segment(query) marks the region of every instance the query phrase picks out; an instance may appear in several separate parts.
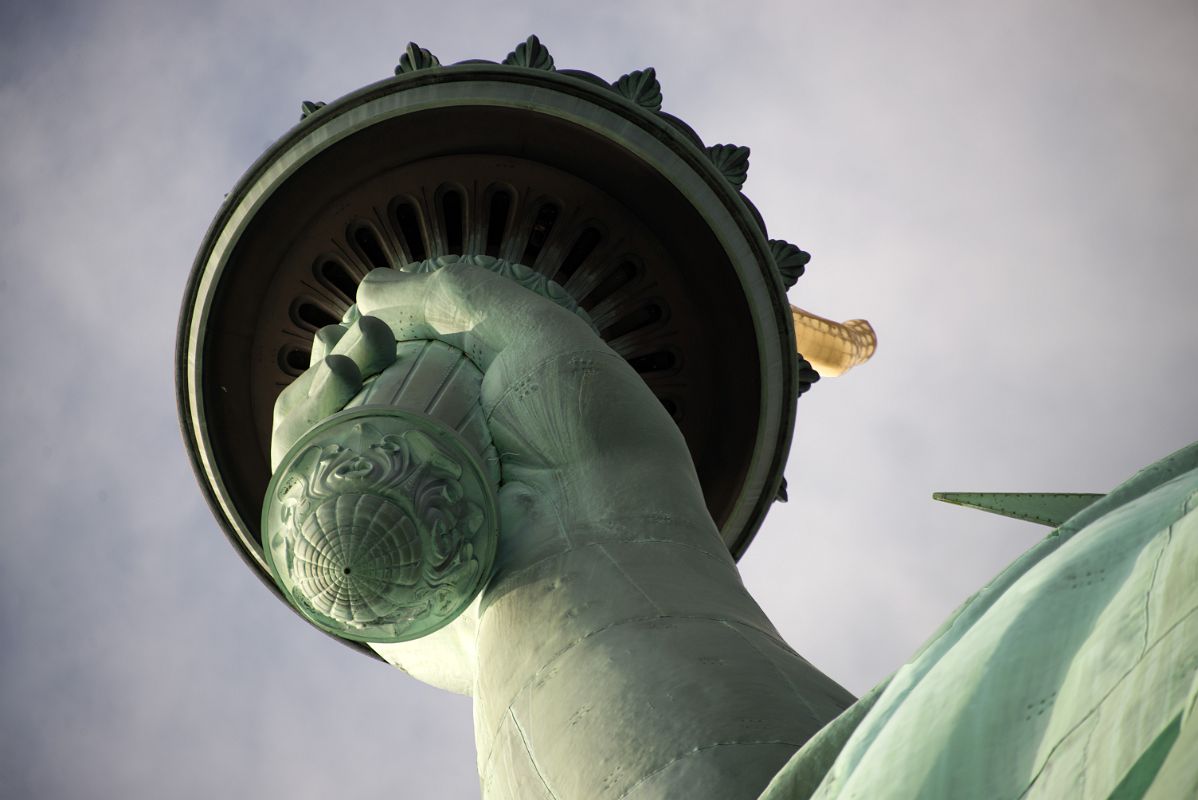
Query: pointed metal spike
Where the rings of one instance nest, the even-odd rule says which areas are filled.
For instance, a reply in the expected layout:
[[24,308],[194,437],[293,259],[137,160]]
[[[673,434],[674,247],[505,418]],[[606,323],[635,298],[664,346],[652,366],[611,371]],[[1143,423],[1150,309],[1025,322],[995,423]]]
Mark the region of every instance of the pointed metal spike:
[[301,105],[301,115],[300,120],[304,119],[327,104],[323,101],[303,101]]
[[1101,498],[1104,494],[1076,493],[982,493],[938,492],[933,494],[933,499],[969,508],[977,509],[1004,516],[1054,527],[1058,527],[1075,514]]

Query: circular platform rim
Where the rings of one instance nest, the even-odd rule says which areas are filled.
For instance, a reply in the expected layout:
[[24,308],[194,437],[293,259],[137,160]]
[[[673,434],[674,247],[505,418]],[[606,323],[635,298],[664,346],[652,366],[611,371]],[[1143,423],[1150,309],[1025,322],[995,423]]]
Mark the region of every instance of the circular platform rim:
[[226,533],[244,559],[274,589],[251,530],[238,512],[217,467],[204,416],[202,334],[225,261],[257,208],[304,163],[346,137],[377,122],[412,112],[469,105],[492,105],[554,116],[583,126],[619,144],[663,175],[701,214],[725,249],[745,293],[757,338],[761,381],[760,418],[744,489],[720,532],[737,531],[727,539],[734,557],[740,558],[758,529],[780,486],[793,432],[796,390],[791,316],[785,290],[776,271],[760,220],[739,191],[722,175],[700,147],[661,116],[633,104],[606,88],[557,72],[488,64],[468,64],[409,73],[372,84],[318,109],[282,137],[255,162],[227,196],[205,236],[189,276],[178,328],[176,367],[177,400],[183,437],[204,494]]

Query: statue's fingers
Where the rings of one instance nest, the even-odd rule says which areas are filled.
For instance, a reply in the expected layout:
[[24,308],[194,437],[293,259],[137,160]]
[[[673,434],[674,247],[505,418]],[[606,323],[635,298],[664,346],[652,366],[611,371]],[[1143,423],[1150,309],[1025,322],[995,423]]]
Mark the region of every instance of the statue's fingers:
[[322,327],[314,337],[310,361],[313,364],[319,363],[328,355],[332,354],[336,346],[350,328],[345,324],[334,324]]
[[474,265],[452,264],[430,273],[405,273],[395,270],[381,269],[370,272],[359,287],[357,304],[362,313],[378,317],[388,324],[397,340],[424,338],[438,339],[462,349],[484,372],[499,353],[515,348],[534,350],[542,357],[557,352],[595,346],[599,341],[586,322],[571,312],[506,278]]
[[372,316],[362,316],[350,326],[335,344],[330,352],[335,355],[343,355],[353,360],[357,366],[363,379],[379,373],[392,363],[396,357],[396,340],[391,329],[384,321]]
[[[306,399],[312,382],[316,375],[316,371],[310,368],[298,376],[293,382],[284,388],[276,399],[273,410],[272,425],[272,431],[278,428],[289,413],[300,403]],[[320,363],[313,359],[311,363]]]
[[[276,429],[293,409],[307,398],[313,382],[319,372],[311,367],[302,373],[290,384],[284,388],[276,399],[273,409],[272,431]],[[314,337],[310,360],[310,365],[319,365],[325,357],[331,354],[335,346],[348,330],[348,326],[335,324],[321,327]]]
[[345,405],[361,389],[362,377],[357,364],[347,356],[334,354],[313,365],[308,371],[312,377],[307,380],[308,391],[305,397],[293,405],[273,432],[271,446],[271,470],[275,468],[294,443],[311,427],[324,418],[342,409]]
[[[318,366],[330,355],[347,356],[357,365],[361,378],[365,378],[380,372],[396,360],[395,341],[389,327],[383,321],[370,317],[359,317],[349,324],[323,326],[314,336],[311,363]],[[320,369],[310,368],[284,389],[277,398],[273,409],[272,430],[277,429],[283,421],[299,404],[305,402],[313,389],[313,382],[320,373]]]

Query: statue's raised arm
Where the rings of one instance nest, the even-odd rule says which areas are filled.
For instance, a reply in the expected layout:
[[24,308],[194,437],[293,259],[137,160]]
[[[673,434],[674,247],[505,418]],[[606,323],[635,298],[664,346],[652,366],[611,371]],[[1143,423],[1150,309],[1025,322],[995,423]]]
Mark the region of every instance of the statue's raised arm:
[[[453,351],[481,376],[476,399],[498,457],[498,540],[492,572],[470,586],[482,595],[450,598],[442,605],[465,613],[425,639],[425,619],[412,619],[420,597],[432,596],[447,579],[426,564],[439,524],[467,521],[435,505],[424,518],[409,502],[388,517],[377,502],[364,503],[283,582],[300,609],[333,631],[365,638],[349,604],[338,607],[327,597],[369,595],[393,610],[398,620],[371,620],[407,641],[373,644],[389,661],[428,682],[473,694],[480,775],[487,798],[754,797],[802,744],[852,702],[852,697],[789,648],[747,592],[709,514],[686,443],[671,417],[629,364],[607,347],[584,318],[500,275],[463,261],[423,274],[379,269],[360,284],[353,323],[322,335],[332,352],[280,398],[275,442],[282,469],[271,486],[286,485],[289,474],[313,472],[311,461],[340,457],[343,450],[381,450],[377,435],[360,445],[362,427],[391,430],[391,407],[444,386],[443,368],[404,365],[403,353],[432,341]],[[300,519],[270,530],[278,553],[313,551]],[[342,480],[345,495],[353,500],[386,492],[372,484]],[[393,368],[406,379],[398,390],[374,391]],[[323,579],[297,583],[292,574],[309,575],[319,561]],[[386,328],[391,338],[371,346],[369,332]],[[282,519],[285,493],[270,496]],[[464,437],[459,454],[476,448]],[[387,346],[401,356],[387,364]],[[330,611],[346,616],[339,629]]]

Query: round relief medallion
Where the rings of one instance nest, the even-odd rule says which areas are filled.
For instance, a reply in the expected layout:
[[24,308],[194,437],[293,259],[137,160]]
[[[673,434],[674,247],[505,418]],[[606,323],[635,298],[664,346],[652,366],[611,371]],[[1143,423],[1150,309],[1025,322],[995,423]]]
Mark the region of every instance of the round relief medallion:
[[477,457],[452,429],[424,415],[384,406],[364,406],[335,414],[314,427],[291,448],[272,477],[263,511],[264,551],[272,576],[287,597],[304,616],[323,629],[349,639],[373,642],[397,642],[419,638],[448,624],[470,604],[490,575],[499,534],[493,482]]

